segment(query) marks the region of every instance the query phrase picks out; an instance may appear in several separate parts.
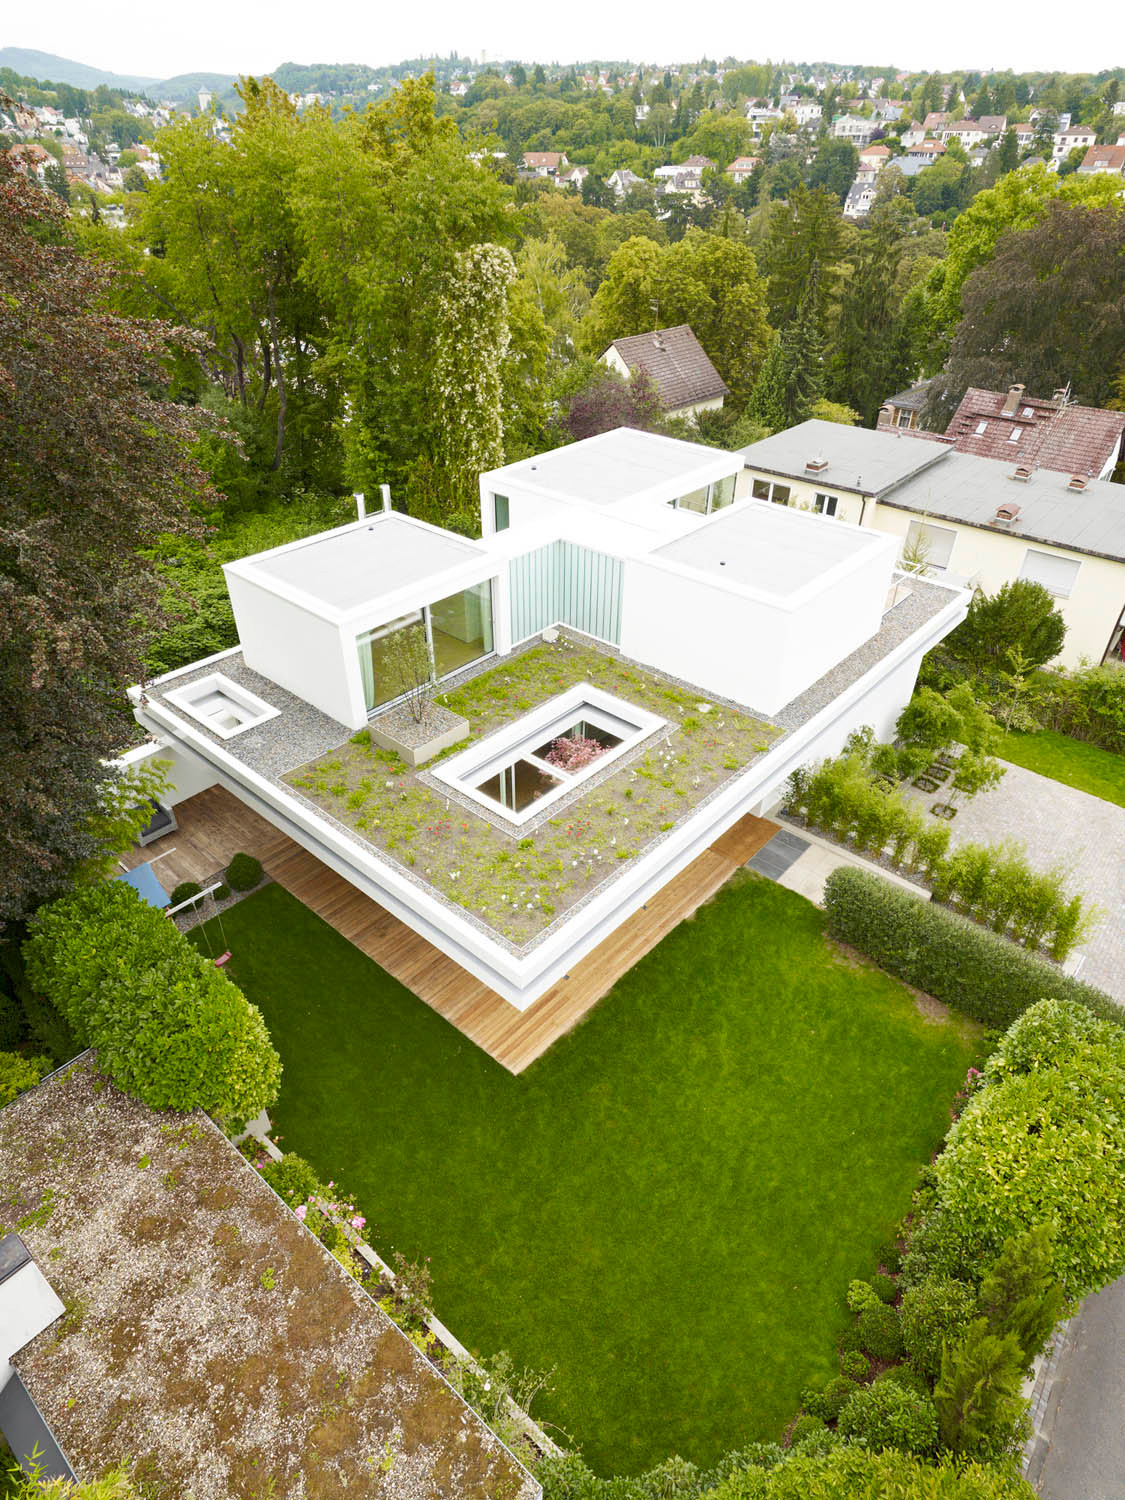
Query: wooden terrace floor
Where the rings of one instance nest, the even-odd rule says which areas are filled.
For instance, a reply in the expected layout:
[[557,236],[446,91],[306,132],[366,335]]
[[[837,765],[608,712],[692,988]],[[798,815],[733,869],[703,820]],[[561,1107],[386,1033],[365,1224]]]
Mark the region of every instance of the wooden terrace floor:
[[747,814],[523,1013],[226,791],[216,786],[175,807],[180,829],[144,849],[134,849],[122,862],[129,867],[155,859],[155,873],[169,892],[180,880],[206,881],[223,869],[235,852],[243,851],[260,858],[266,873],[512,1073],[520,1073],[577,1024],[634,964],[709,898],[779,829],[774,822]]

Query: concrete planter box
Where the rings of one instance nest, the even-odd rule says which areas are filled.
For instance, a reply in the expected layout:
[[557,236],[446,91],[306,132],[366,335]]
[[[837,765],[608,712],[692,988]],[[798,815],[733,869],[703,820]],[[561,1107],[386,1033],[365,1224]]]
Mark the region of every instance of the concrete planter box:
[[427,705],[423,721],[417,724],[406,708],[400,707],[372,722],[370,728],[371,741],[380,747],[394,752],[412,768],[422,765],[444,750],[468,738],[471,729],[467,720],[445,708],[431,703]]

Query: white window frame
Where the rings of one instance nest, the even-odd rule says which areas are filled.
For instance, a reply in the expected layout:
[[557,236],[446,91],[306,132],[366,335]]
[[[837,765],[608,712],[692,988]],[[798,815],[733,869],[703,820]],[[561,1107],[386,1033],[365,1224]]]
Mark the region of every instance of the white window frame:
[[838,512],[839,497],[825,492],[817,492],[814,501],[814,511],[819,514],[835,518]]

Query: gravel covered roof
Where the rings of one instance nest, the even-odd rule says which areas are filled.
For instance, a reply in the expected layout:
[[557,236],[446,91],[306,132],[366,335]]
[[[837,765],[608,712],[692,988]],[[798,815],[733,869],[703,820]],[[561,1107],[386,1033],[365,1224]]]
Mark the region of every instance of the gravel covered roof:
[[16,1355],[13,1363],[80,1478],[93,1478],[121,1460],[130,1460],[151,1500],[260,1500],[324,1500],[344,1494],[398,1500],[535,1500],[540,1487],[415,1347],[272,1192],[205,1115],[158,1113],[124,1096],[98,1074],[89,1056],[0,1111],[0,1224],[18,1230],[68,1312]]

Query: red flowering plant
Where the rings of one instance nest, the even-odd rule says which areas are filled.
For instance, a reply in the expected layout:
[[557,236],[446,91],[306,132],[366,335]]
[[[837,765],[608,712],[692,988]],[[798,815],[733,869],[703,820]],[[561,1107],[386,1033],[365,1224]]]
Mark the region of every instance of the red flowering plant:
[[549,764],[570,773],[574,773],[590,764],[605,752],[606,747],[597,740],[589,737],[575,736],[556,739],[552,744],[544,759]]

